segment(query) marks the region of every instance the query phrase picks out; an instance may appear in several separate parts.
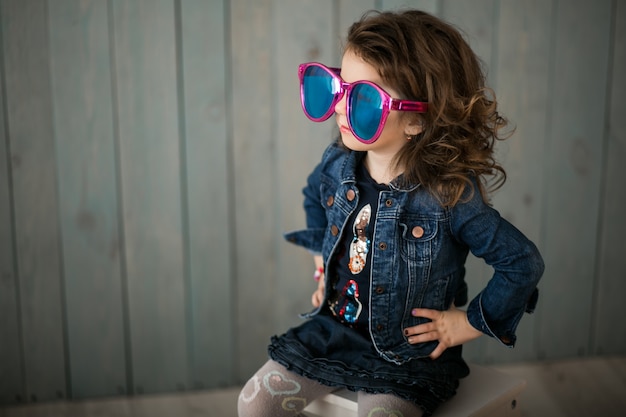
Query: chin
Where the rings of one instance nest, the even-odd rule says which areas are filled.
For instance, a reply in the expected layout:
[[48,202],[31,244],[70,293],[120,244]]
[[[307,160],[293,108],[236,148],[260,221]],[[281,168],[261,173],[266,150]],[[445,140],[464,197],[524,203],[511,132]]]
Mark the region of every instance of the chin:
[[357,139],[351,134],[347,134],[341,133],[341,140],[344,146],[349,149],[353,151],[367,151],[368,145],[361,142]]

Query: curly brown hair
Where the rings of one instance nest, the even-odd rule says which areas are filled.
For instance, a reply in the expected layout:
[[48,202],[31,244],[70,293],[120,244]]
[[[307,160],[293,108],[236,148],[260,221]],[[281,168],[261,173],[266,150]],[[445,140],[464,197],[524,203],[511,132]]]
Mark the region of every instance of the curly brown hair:
[[461,199],[467,186],[473,194],[472,178],[476,178],[479,190],[484,200],[487,200],[487,192],[499,188],[506,181],[506,173],[494,158],[494,141],[507,138],[511,132],[503,135],[499,132],[509,123],[497,110],[497,103],[493,91],[485,86],[485,77],[480,60],[465,40],[458,29],[434,16],[418,10],[407,10],[399,12],[386,12],[370,11],[350,27],[345,48],[376,68],[384,82],[403,95],[402,99],[425,101],[429,103],[428,111],[422,114],[408,113],[405,117],[418,117],[423,129],[413,140],[409,140],[394,162],[404,169],[403,180],[409,183],[418,183],[428,188],[444,206],[455,206]]

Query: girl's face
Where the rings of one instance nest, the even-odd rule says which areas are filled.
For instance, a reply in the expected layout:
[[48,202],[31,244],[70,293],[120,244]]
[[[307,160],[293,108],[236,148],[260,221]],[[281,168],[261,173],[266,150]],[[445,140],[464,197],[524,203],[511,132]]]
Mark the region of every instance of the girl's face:
[[[346,111],[346,95],[335,105],[336,120],[340,131],[343,144],[351,150],[375,152],[392,156],[396,154],[406,143],[408,134],[415,135],[421,131],[417,125],[409,122],[410,118],[401,116],[401,112],[391,111],[380,136],[375,142],[368,144],[363,143],[353,136],[348,126]],[[384,83],[374,67],[363,60],[348,49],[343,56],[340,76],[345,82],[352,83],[358,81],[369,81],[375,83],[387,92],[391,97],[399,98],[399,94]]]

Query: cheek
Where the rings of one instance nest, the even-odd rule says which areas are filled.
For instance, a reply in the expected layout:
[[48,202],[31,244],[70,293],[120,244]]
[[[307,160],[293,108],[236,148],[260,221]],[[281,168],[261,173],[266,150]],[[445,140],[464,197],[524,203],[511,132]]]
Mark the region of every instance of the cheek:
[[406,137],[406,123],[403,122],[401,118],[397,117],[390,117],[395,114],[392,113],[387,119],[383,130],[381,134],[381,138],[385,138],[386,141],[404,141]]
[[404,130],[408,123],[408,120],[401,116],[400,112],[392,111],[389,115],[386,121],[385,126],[385,130],[393,131],[396,132],[400,131],[404,135]]

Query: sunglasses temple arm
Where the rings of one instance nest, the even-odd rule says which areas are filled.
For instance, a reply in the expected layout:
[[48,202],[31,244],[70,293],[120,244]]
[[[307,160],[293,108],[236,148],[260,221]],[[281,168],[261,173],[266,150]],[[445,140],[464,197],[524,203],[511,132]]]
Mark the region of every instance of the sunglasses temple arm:
[[428,103],[424,102],[409,101],[401,100],[393,100],[392,98],[390,109],[400,111],[413,111],[423,113],[427,111],[428,107]]

